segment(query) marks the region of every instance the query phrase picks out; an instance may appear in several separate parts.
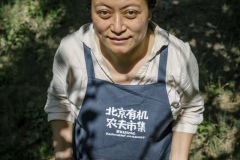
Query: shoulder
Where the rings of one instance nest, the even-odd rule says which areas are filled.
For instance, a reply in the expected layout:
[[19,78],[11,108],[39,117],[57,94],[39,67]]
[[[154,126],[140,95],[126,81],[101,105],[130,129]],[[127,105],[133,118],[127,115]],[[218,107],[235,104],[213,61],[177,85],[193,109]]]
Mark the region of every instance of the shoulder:
[[168,40],[169,40],[168,49],[168,60],[167,64],[168,70],[169,75],[176,76],[175,79],[182,77],[180,75],[187,69],[189,62],[191,56],[194,56],[188,43],[183,42],[182,40],[169,33]]
[[187,63],[189,59],[189,58],[192,53],[191,49],[188,43],[184,42],[178,38],[171,34],[169,34],[169,51],[171,58],[173,58],[176,63],[176,61],[183,65]]
[[168,64],[172,66],[172,67],[174,66],[180,69],[181,68],[185,66],[188,62],[191,55],[192,54],[191,49],[188,43],[184,42],[180,39],[163,29],[153,22],[150,23],[150,24],[154,31],[155,37],[155,51],[153,52],[157,53],[163,46],[168,46]]
[[82,46],[83,43],[87,45],[90,49],[91,47],[91,43],[93,40],[93,27],[91,23],[89,23],[80,27],[80,29],[64,37],[61,41],[61,47],[67,47],[69,49],[74,49],[79,46]]
[[91,34],[93,33],[92,25],[90,23],[82,26],[79,30],[68,35],[64,37],[61,41],[55,56],[56,59],[61,59],[67,65],[74,66],[78,66],[83,63],[82,62],[84,59],[84,53],[83,55],[84,49],[83,44],[87,45],[90,49],[92,45],[92,38]]
[[151,21],[149,24],[152,29],[154,30],[155,40],[154,44],[156,52],[158,52],[164,46],[168,46],[168,51],[169,49],[170,54],[176,54],[173,56],[188,57],[190,56],[191,50],[189,44],[184,42],[180,39],[176,37],[167,31],[158,26],[157,24]]

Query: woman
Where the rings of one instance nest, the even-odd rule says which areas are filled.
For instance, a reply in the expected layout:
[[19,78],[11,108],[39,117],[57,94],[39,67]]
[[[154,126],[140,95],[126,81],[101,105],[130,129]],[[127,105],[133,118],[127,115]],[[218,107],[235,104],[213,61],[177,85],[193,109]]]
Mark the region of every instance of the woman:
[[77,159],[136,160],[140,159],[153,160],[160,160],[171,159],[184,160],[188,159],[188,155],[193,135],[202,121],[203,101],[198,89],[198,68],[196,60],[188,45],[160,28],[151,21],[152,13],[156,0],[91,0],[91,7],[92,23],[84,25],[76,32],[63,39],[56,53],[53,66],[53,78],[48,91],[48,100],[44,110],[48,113],[48,119],[51,123],[53,134],[53,142],[56,159]]

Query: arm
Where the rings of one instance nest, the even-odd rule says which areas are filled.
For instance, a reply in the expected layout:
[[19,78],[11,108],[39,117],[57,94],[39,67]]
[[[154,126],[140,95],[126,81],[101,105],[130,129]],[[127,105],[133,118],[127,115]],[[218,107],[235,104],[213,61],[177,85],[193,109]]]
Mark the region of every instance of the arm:
[[170,160],[187,160],[193,136],[194,135],[190,133],[178,132],[173,132],[172,142],[170,156]]
[[198,126],[203,120],[204,103],[203,98],[199,92],[199,76],[198,65],[195,57],[192,53],[189,46],[186,46],[186,48],[182,50],[189,54],[188,59],[183,60],[186,61],[186,65],[181,71],[181,76],[179,84],[178,90],[180,101],[181,112],[178,116],[173,123],[173,133],[171,150],[170,155],[170,160],[187,160],[193,137],[193,134],[196,133]]
[[[68,47],[71,46],[75,46],[75,40],[74,36],[68,36],[62,40],[58,48],[54,57],[53,67],[52,69],[53,73],[53,77],[50,85],[48,89],[48,96],[46,104],[44,109],[48,116],[48,120],[51,124],[52,129],[53,133],[53,142],[55,157],[57,160],[72,159],[72,136],[73,124],[80,109],[80,107],[75,106],[81,106],[82,100],[84,96],[85,90],[85,83],[82,83],[82,68],[81,64],[85,65],[84,58],[79,57],[75,53],[75,47]],[[77,53],[82,51],[81,49]]]
[[73,123],[68,121],[58,120],[53,120],[52,122],[51,120],[51,125],[53,133],[53,145],[54,149],[55,157],[56,160],[71,160],[73,159],[72,154],[72,137]]

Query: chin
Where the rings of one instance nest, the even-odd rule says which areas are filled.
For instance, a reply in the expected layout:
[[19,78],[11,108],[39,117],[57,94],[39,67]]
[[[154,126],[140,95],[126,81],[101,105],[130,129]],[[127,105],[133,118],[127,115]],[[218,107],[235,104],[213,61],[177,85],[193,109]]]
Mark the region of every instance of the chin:
[[111,53],[118,56],[125,55],[129,54],[128,53],[127,51],[117,50],[111,50]]
[[114,53],[112,54],[121,55],[128,55],[126,54],[130,53],[131,49],[126,48],[126,46],[122,46],[120,47],[115,47],[109,48],[110,52]]

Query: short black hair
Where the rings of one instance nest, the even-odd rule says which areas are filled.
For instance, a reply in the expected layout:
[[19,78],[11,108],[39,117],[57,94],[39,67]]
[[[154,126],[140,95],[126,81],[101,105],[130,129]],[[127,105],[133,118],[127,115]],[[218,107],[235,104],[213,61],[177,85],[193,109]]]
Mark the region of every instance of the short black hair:
[[[156,4],[156,1],[158,0],[147,0],[147,2],[149,10],[151,10],[151,12],[154,8]],[[88,0],[87,2],[87,6],[90,11],[91,8],[91,0]]]

